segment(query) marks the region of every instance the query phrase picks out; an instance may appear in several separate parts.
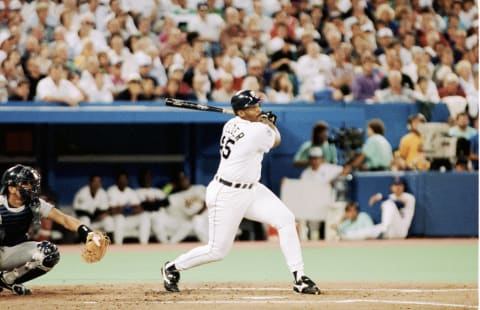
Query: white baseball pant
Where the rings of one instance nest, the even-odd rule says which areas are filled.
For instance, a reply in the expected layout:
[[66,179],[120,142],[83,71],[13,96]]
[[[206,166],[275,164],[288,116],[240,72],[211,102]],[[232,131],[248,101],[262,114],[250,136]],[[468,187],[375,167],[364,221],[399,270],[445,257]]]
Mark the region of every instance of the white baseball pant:
[[250,189],[241,189],[229,187],[214,180],[207,186],[206,203],[208,208],[209,224],[209,239],[208,244],[193,249],[177,258],[173,262],[178,270],[185,270],[203,264],[223,259],[232,247],[241,220],[245,218],[271,225],[278,230],[281,249],[291,272],[297,271],[302,274],[304,268],[299,239],[296,230],[295,219],[293,214],[278,197],[262,184],[258,183]]

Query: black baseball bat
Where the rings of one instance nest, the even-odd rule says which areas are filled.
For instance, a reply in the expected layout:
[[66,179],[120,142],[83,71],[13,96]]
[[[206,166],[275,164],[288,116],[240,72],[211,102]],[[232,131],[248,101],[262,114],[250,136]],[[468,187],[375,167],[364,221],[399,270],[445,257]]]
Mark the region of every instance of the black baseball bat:
[[183,100],[172,98],[167,98],[164,103],[168,106],[186,109],[190,109],[194,110],[203,111],[216,112],[228,114],[234,114],[233,110],[225,108],[211,106],[195,102]]

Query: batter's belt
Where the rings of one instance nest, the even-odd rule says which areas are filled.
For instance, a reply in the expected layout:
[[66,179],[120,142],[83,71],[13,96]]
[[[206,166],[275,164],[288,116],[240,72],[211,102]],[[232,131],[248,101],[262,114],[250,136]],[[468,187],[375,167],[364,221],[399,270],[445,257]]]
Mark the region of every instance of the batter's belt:
[[218,181],[218,182],[230,187],[242,189],[250,189],[253,187],[254,183],[249,183],[231,182],[226,180],[218,176],[215,176],[215,180]]

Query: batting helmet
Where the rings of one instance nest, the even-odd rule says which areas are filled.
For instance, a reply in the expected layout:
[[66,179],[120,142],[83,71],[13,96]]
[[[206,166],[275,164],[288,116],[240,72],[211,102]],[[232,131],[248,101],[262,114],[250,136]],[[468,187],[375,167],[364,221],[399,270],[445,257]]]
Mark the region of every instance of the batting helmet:
[[0,194],[8,194],[8,187],[11,186],[17,187],[24,203],[27,203],[38,198],[40,194],[40,182],[41,178],[39,173],[34,169],[28,166],[18,164],[5,171],[2,177],[1,184],[2,182],[2,187],[0,191]]
[[235,112],[242,109],[245,109],[258,103],[261,101],[261,98],[257,97],[253,91],[249,90],[239,90],[231,99],[231,105],[233,109]]

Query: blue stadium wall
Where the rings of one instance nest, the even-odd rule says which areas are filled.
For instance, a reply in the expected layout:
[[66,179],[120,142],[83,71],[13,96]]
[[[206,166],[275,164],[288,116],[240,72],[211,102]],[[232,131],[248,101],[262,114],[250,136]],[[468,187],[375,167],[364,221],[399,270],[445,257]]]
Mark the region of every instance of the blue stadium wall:
[[[120,168],[126,169],[131,175],[130,182],[133,187],[137,187],[136,175],[141,168],[149,168],[154,171],[156,184],[164,185],[177,170],[185,170],[191,177],[193,182],[207,185],[214,174],[218,163],[218,141],[223,123],[231,117],[219,113],[184,110],[169,108],[158,102],[143,103],[139,105],[118,102],[111,105],[83,104],[78,108],[65,107],[54,104],[25,103],[0,105],[0,129],[3,139],[0,145],[4,150],[0,162],[2,169],[17,162],[35,165],[41,168],[47,183],[58,196],[58,206],[71,205],[74,194],[79,187],[85,184],[89,175],[94,172],[103,174],[105,188],[112,184],[114,171]],[[293,168],[292,159],[297,149],[304,141],[310,139],[312,126],[319,120],[327,121],[331,128],[365,128],[368,119],[381,118],[386,126],[386,137],[396,149],[401,137],[407,132],[406,123],[408,116],[423,110],[421,106],[414,104],[377,104],[324,102],[313,104],[297,103],[289,105],[264,104],[263,109],[274,111],[278,116],[278,125],[282,135],[282,144],[265,156],[262,181],[278,194],[280,180],[284,177],[298,177],[302,169]],[[416,214],[410,234],[422,236],[478,236],[478,173],[461,174],[429,172],[408,176],[418,200]],[[356,175],[352,184],[352,197],[364,205],[366,197],[386,184],[384,179],[390,176],[361,174]],[[11,150],[12,139],[25,137],[17,132],[31,132],[31,149],[18,153]],[[446,121],[449,114],[446,105],[437,104],[429,112],[431,121]],[[378,222],[379,217],[372,208],[368,210]]]

